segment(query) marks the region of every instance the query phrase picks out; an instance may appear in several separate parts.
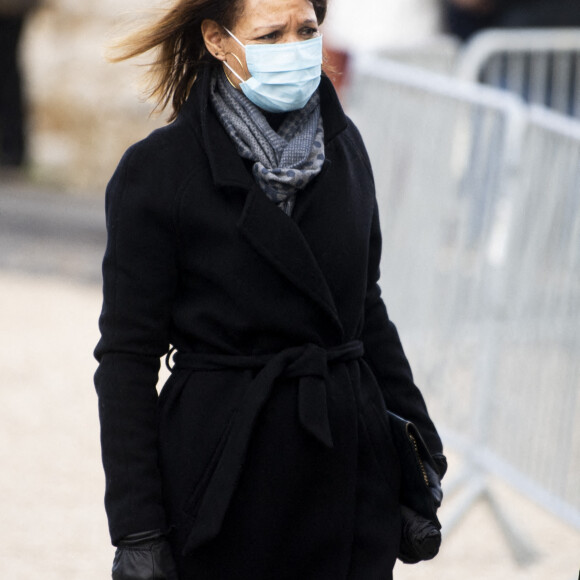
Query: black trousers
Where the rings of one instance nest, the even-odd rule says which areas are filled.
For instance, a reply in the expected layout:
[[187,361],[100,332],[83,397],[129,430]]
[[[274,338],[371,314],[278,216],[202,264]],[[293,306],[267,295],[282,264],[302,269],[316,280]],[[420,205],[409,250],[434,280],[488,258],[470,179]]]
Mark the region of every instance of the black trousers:
[[25,155],[25,113],[23,99],[23,93],[18,58],[18,48],[24,21],[24,16],[2,16],[0,20],[0,164],[7,166],[19,166],[23,163]]

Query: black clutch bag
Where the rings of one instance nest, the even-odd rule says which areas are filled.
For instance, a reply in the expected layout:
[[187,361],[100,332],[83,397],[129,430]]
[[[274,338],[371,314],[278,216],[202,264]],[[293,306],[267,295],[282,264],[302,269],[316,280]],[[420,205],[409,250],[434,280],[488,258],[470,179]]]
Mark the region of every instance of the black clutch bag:
[[387,410],[389,416],[394,442],[400,459],[401,469],[402,530],[399,557],[404,563],[414,563],[432,558],[437,555],[441,542],[441,526],[436,513],[442,498],[440,480],[443,475],[438,464],[429,451],[416,426],[411,422]]

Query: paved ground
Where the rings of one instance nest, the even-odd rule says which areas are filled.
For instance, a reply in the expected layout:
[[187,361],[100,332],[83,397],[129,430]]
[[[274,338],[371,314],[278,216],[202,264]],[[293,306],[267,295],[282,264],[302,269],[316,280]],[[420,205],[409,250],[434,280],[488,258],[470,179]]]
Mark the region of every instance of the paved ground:
[[100,285],[100,265],[105,241],[104,204],[103,195],[87,195],[83,197],[59,194],[56,190],[45,189],[39,190],[38,186],[13,179],[3,182],[0,174],[0,269],[13,270],[40,275],[50,275]]
[[[28,185],[0,184],[0,468],[0,578],[14,580],[102,580],[108,578],[113,551],[109,545],[102,502],[103,478],[100,464],[96,399],[91,377],[96,366],[91,354],[98,337],[97,320],[100,307],[99,267],[104,237],[100,199],[55,196]],[[397,567],[396,580],[576,580],[580,561],[580,535],[496,481],[492,486],[514,519],[534,542],[540,557],[527,568],[516,567],[499,528],[486,505],[479,503],[446,541],[437,560],[412,567]],[[458,460],[452,456],[449,481],[458,470]],[[442,515],[446,515],[459,498],[450,497]]]

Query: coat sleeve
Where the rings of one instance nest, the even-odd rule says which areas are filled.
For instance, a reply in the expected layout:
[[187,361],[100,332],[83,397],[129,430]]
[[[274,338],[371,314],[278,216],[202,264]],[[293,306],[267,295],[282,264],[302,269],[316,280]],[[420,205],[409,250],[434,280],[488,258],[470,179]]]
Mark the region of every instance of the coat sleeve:
[[370,233],[367,288],[365,300],[365,315],[362,335],[365,351],[365,359],[373,371],[379,383],[387,408],[416,424],[425,440],[431,452],[438,454],[442,453],[442,443],[428,412],[423,396],[414,382],[413,375],[395,326],[388,316],[387,310],[381,295],[381,289],[379,285],[382,242],[377,201],[374,192],[374,183],[370,161],[358,130],[353,126],[354,141],[356,145],[369,180],[369,186],[373,191],[373,215]]
[[153,148],[136,145],[126,153],[107,187],[106,210],[108,240],[103,263],[103,307],[99,322],[101,338],[95,350],[99,365],[95,375],[95,386],[98,393],[102,456],[106,480],[105,503],[112,543],[129,534],[155,529],[166,529],[157,453],[158,409],[157,383],[161,357],[168,351],[171,310],[177,281],[174,207],[164,196],[167,189]]
[[380,272],[381,238],[377,207],[375,202],[371,239],[369,266],[369,276],[365,304],[365,323],[363,329],[363,341],[365,349],[365,357],[377,378],[387,406],[390,410],[416,424],[432,453],[442,453],[442,444],[435,427],[428,413],[424,399],[419,389],[415,384],[410,366],[402,346],[396,327],[390,319],[382,297],[379,282]]

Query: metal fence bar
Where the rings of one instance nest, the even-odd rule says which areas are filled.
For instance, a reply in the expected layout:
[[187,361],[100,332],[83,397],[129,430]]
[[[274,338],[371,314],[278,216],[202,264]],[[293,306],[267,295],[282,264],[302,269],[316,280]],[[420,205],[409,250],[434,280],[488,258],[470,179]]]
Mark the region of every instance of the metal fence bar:
[[548,29],[488,30],[475,35],[460,54],[456,71],[457,77],[472,82],[479,82],[513,92],[531,103],[544,105],[564,114],[580,116],[580,90],[578,74],[580,63],[580,28],[569,29]]
[[407,65],[443,74],[453,75],[460,49],[460,43],[457,39],[449,35],[441,35],[430,39],[422,43],[417,43],[406,46],[392,46],[381,49],[378,54],[380,58],[398,62]]

